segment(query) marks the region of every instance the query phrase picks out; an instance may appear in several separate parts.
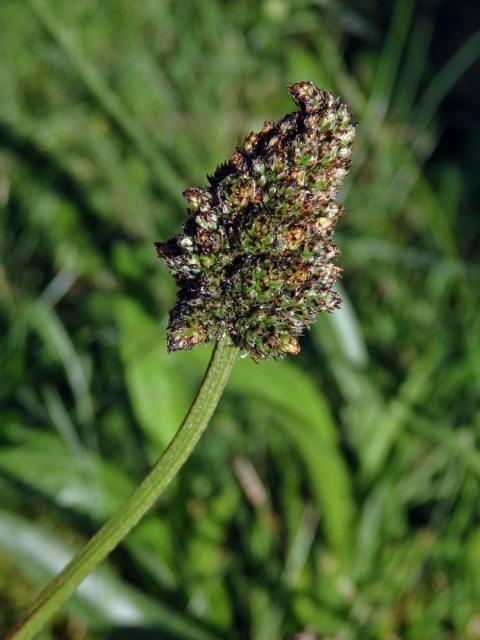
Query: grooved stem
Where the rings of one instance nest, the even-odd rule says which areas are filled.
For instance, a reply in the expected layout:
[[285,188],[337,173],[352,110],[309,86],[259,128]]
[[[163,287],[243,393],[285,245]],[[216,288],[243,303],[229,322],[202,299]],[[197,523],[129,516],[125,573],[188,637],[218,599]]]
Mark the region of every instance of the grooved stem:
[[30,640],[38,633],[50,617],[72,594],[80,584],[95,568],[121,541],[131,530],[154,503],[187,460],[206,428],[219,401],[238,353],[238,349],[225,339],[217,343],[203,380],[192,406],[171,442],[151,471],[130,497],[39,595],[28,612],[7,634],[5,640]]

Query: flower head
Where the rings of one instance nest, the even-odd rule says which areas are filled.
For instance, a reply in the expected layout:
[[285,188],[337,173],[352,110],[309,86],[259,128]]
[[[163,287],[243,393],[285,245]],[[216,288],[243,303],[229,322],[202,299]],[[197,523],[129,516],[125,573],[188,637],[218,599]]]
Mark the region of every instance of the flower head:
[[190,188],[184,192],[189,214],[182,233],[165,243],[156,243],[156,249],[179,285],[178,302],[171,312],[168,328],[168,350],[189,349],[197,344],[219,339],[226,335],[256,360],[299,353],[298,337],[314,320],[317,312],[334,310],[341,302],[332,287],[341,270],[333,262],[339,252],[331,239],[333,228],[342,210],[335,197],[350,167],[350,157],[355,128],[347,106],[310,82],[301,81],[288,87],[299,110],[287,115],[275,124],[266,122],[259,133],[251,133],[226,162],[216,169],[207,188]]

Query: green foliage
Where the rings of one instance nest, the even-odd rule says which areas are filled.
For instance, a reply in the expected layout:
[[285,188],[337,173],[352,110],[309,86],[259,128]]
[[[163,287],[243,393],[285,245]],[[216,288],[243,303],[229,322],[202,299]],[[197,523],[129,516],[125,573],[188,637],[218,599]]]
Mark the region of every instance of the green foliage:
[[[349,640],[478,638],[480,536],[478,524],[480,389],[479,268],[467,260],[476,211],[463,210],[468,177],[454,161],[432,170],[428,162],[438,140],[438,105],[464,70],[480,53],[478,35],[469,40],[434,78],[428,75],[427,53],[433,27],[416,17],[414,2],[398,0],[385,41],[358,8],[364,3],[284,1],[128,1],[4,0],[0,4],[0,272],[0,606],[0,625],[7,627],[63,560],[106,519],[135,486],[167,443],[193,397],[209,356],[209,347],[167,355],[164,320],[175,299],[175,283],[155,258],[152,243],[176,233],[184,218],[181,193],[189,185],[205,186],[205,176],[250,132],[290,110],[285,84],[307,79],[345,99],[359,125],[350,178],[341,195],[347,212],[334,236],[342,249],[342,310],[319,317],[296,360],[263,363],[239,362],[214,420],[191,460],[160,502],[41,637],[75,640],[118,638],[287,638],[310,628],[322,637]],[[346,63],[343,43],[353,33],[359,43]]]

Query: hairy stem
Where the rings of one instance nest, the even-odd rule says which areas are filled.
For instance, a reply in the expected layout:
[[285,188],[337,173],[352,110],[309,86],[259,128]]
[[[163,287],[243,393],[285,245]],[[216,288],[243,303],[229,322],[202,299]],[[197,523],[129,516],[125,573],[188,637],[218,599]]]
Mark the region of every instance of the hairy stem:
[[64,603],[80,584],[95,568],[121,541],[139,521],[171,481],[188,458],[207,426],[220,398],[239,350],[225,339],[217,343],[208,368],[196,397],[189,411],[170,444],[151,471],[132,495],[117,511],[61,572],[39,595],[26,615],[7,633],[6,640],[29,640],[38,633],[53,613]]

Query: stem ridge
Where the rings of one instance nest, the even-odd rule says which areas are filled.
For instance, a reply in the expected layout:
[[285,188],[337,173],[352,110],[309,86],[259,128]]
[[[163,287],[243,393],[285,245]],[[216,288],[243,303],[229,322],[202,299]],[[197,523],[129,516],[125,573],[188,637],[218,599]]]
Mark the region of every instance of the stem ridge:
[[232,345],[229,339],[225,338],[217,342],[208,367],[200,387],[188,413],[172,440],[150,472],[128,500],[124,502],[114,514],[86,544],[54,579],[38,596],[25,616],[7,634],[5,640],[29,640],[34,637],[56,610],[63,604],[82,582],[94,569],[121,541],[136,525],[142,517],[153,505],[189,457],[206,428],[219,401],[238,353],[238,348]]

